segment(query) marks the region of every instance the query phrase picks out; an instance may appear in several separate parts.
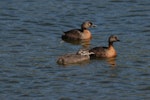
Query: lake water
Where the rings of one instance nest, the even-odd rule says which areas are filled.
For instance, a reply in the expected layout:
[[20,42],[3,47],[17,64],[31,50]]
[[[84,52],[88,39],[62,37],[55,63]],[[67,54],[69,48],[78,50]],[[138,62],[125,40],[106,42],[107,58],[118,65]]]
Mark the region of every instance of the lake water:
[[[0,96],[1,100],[149,100],[150,98],[150,5],[150,0],[79,0],[81,1],[73,0],[1,0],[0,3]],[[74,28],[80,28],[80,24],[86,20],[91,20],[98,27],[89,29],[92,32],[93,38],[88,46],[90,48],[97,46],[107,46],[107,40],[110,35],[114,34],[118,36],[121,41],[114,44],[117,51],[118,55],[115,59],[107,59],[103,60],[97,59],[79,64],[65,66],[59,65],[56,62],[58,56],[68,53],[72,53],[83,47],[83,45],[78,45],[65,42],[60,39],[63,32]]]

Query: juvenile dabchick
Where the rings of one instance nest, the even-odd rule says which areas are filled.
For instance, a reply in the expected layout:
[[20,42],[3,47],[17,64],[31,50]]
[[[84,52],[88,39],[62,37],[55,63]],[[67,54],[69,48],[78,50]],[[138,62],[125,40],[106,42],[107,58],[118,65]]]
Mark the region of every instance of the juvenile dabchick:
[[88,28],[97,26],[95,25],[90,21],[86,21],[81,24],[81,29],[74,29],[64,32],[64,35],[62,35],[62,39],[65,40],[78,40],[91,39],[92,37],[91,33],[88,29]]
[[113,45],[114,42],[116,42],[120,41],[117,36],[113,35],[111,35],[108,40],[108,47],[95,47],[90,50],[90,52],[91,52],[95,53],[91,55],[93,57],[106,58],[116,57],[117,55],[117,53]]

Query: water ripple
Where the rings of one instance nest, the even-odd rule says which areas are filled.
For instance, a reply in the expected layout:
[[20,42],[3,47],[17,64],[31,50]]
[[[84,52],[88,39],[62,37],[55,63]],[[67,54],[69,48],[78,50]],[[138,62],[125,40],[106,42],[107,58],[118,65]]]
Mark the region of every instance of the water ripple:
[[[0,40],[0,89],[1,99],[14,99],[12,100],[21,99],[29,99],[45,100],[49,99],[58,100],[98,100],[102,99],[107,100],[113,99],[114,100],[136,100],[148,100],[149,98],[149,68],[150,67],[149,60],[150,60],[149,53],[149,46],[150,40],[149,36],[150,28],[149,20],[150,16],[149,12],[150,8],[150,1],[136,0],[93,0],[92,2],[89,0],[79,2],[74,0],[67,1],[57,0],[24,0],[20,1],[16,0],[11,1],[7,0],[0,1],[1,12],[0,13],[0,29],[1,33]],[[56,61],[58,56],[68,53],[72,53],[83,47],[81,44],[73,44],[65,42],[61,42],[61,36],[64,31],[75,28],[80,28],[81,23],[86,20],[90,20],[98,26],[95,29],[91,28],[90,31],[92,32],[93,38],[87,45],[91,48],[97,46],[107,46],[108,37],[112,34],[116,34],[122,42],[114,44],[118,54],[117,59],[95,59],[85,63],[66,66],[57,65]]]

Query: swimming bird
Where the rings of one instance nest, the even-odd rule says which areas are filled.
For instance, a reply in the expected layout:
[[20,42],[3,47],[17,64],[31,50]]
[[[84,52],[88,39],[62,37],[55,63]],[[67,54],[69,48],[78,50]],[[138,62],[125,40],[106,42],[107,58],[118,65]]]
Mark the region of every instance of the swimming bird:
[[91,39],[92,37],[91,33],[88,29],[88,28],[97,26],[95,25],[90,21],[86,21],[81,24],[81,29],[74,29],[64,32],[63,36],[62,34],[62,39],[65,40],[78,40]]
[[58,64],[66,65],[69,64],[77,63],[85,61],[90,59],[90,56],[88,55],[95,54],[93,52],[89,52],[89,50],[84,49],[80,49],[77,53],[73,54],[66,54],[62,56],[59,57],[57,61]]
[[108,58],[115,57],[117,56],[117,53],[113,45],[114,42],[120,41],[117,36],[113,35],[111,35],[108,40],[108,47],[96,47],[92,48],[89,52],[91,52],[95,53],[90,56],[93,57],[104,58]]

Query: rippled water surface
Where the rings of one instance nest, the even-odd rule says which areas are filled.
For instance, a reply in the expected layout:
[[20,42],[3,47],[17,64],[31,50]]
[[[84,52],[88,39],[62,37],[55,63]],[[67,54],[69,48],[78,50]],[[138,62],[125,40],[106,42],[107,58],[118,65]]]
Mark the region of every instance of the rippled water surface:
[[[150,96],[150,23],[150,0],[83,0],[79,1],[75,0],[1,0],[0,3],[0,96],[1,100],[149,100]],[[73,28],[80,28],[80,24],[86,20],[91,20],[98,27],[89,29],[92,31],[93,38],[87,46],[90,48],[97,46],[107,46],[107,38],[112,34],[117,35],[121,41],[114,44],[117,51],[118,55],[115,59],[95,59],[84,63],[65,66],[59,65],[56,62],[58,56],[68,53],[72,53],[83,47],[83,44],[77,45],[65,42],[60,39],[63,32]]]

